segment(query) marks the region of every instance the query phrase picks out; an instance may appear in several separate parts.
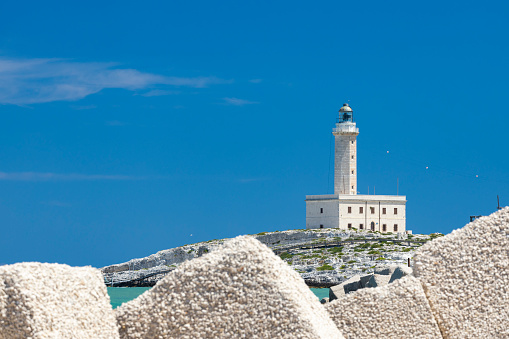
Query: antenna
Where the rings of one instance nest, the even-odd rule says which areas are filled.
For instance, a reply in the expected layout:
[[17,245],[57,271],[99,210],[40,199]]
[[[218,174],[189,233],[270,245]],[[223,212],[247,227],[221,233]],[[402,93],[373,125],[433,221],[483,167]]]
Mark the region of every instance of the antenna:
[[499,201],[499,197],[497,194],[497,210],[500,210],[501,209]]
[[369,184],[368,186],[368,196],[369,194]]
[[399,177],[397,177],[397,195],[399,195]]
[[376,186],[374,186],[374,195],[376,195]]

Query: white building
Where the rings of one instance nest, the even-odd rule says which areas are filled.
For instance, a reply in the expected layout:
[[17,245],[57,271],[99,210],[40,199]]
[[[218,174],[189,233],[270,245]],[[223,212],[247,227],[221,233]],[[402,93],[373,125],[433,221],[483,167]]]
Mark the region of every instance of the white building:
[[335,138],[334,195],[306,195],[306,228],[310,229],[317,228],[334,228],[347,229],[352,228],[384,232],[406,232],[406,196],[370,195],[357,195],[357,146],[356,139],[359,131],[353,118],[353,110],[345,103],[339,111],[339,118],[332,132]]

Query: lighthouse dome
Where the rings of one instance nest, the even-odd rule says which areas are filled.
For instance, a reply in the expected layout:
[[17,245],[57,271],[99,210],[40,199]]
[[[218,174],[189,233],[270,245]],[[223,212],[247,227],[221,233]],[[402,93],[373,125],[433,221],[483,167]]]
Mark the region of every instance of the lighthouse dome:
[[339,112],[352,112],[352,110],[350,106],[348,106],[350,105],[346,103],[340,108]]

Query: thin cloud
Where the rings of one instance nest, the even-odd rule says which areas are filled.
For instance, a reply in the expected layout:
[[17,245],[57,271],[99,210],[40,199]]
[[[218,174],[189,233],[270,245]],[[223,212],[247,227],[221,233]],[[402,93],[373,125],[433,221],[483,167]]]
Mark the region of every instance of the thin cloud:
[[140,95],[147,97],[158,96],[176,95],[181,93],[180,91],[168,90],[152,90],[148,92]]
[[227,105],[241,106],[253,104],[258,104],[258,102],[251,101],[237,98],[233,97],[225,97],[223,99]]
[[76,62],[60,59],[8,59],[0,58],[0,104],[10,104],[21,105],[59,101],[75,101],[108,88],[124,89],[133,91],[148,88],[152,86],[161,85],[184,87],[203,88],[209,85],[231,83],[233,80],[226,80],[215,77],[174,77],[142,72],[135,69],[119,68],[115,63]]
[[88,105],[84,106],[71,106],[72,109],[77,110],[86,110],[95,109],[98,107],[95,105]]
[[0,172],[0,181],[30,181],[34,182],[43,181],[117,181],[140,180],[148,179],[146,177],[141,177],[125,175],[113,175],[91,174],[84,174],[72,173],[68,174],[45,172]]

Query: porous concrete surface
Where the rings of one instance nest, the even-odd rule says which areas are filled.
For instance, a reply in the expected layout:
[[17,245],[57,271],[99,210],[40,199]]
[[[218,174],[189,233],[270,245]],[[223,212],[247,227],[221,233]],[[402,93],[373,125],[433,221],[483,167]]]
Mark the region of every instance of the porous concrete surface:
[[100,271],[91,267],[71,267],[66,265],[38,263],[20,263],[11,265],[0,266],[0,339],[82,338],[86,339],[93,338],[104,339],[119,338],[118,330],[116,326],[114,313]]
[[364,287],[367,288],[374,288],[384,286],[388,284],[390,282],[391,276],[375,274],[369,276],[369,279],[366,283]]
[[229,241],[221,248],[196,259],[184,263],[176,270],[170,273],[153,288],[136,299],[117,308],[116,312],[121,338],[295,338],[343,338],[323,307],[298,274],[285,263],[274,255],[270,249],[253,238],[244,236]]
[[329,298],[331,301],[339,298],[350,292],[355,291],[360,288],[362,288],[361,285],[361,280],[360,282],[361,277],[358,275],[356,275],[347,280],[340,284],[335,286],[332,286],[329,291]]
[[420,282],[416,278],[409,276],[379,288],[366,288],[346,295],[325,305],[325,307],[338,327],[346,338],[442,338],[436,322],[433,317]]
[[507,207],[488,216],[476,220],[442,238],[429,242],[416,252],[415,258],[414,275],[420,279],[444,338],[509,338],[509,208]]
[[400,279],[405,276],[414,274],[413,273],[413,269],[407,266],[398,266],[393,272],[391,276],[390,277],[389,283],[391,283],[395,281],[396,280]]

